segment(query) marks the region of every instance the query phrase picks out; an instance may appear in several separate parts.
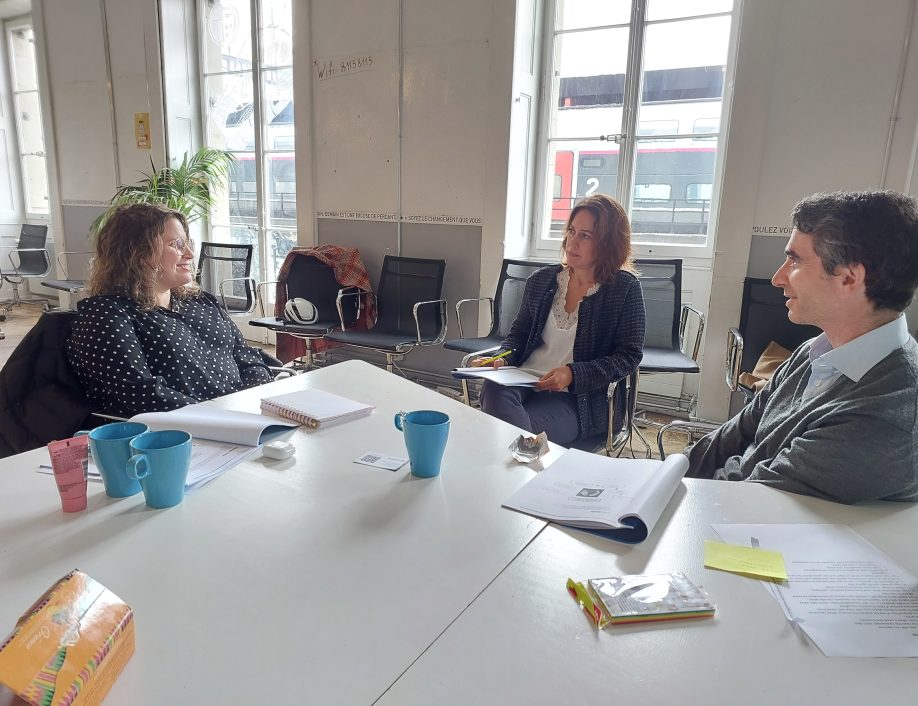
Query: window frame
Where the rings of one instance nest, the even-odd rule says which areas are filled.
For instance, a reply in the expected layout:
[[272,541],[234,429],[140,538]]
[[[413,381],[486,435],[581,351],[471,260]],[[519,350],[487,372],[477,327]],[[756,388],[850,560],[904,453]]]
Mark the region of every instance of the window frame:
[[[742,0],[733,0],[732,11],[673,17],[645,21],[645,13],[649,0],[634,0],[629,23],[629,43],[625,79],[622,132],[626,136],[619,144],[619,155],[628,154],[629,160],[619,159],[618,183],[625,186],[619,190],[619,198],[630,214],[637,148],[647,137],[637,134],[644,75],[643,71],[644,35],[647,27],[695,19],[730,16],[731,20],[725,65],[720,124],[718,133],[706,133],[701,137],[717,140],[707,235],[704,244],[694,244],[632,241],[634,257],[671,257],[712,259],[715,245],[724,160],[731,112],[733,79]],[[551,138],[550,132],[561,80],[555,76],[559,49],[557,21],[559,0],[546,0],[544,4],[542,42],[542,72],[536,152],[536,168],[533,174],[533,198],[529,244],[531,256],[557,258],[562,239],[546,237],[551,216],[552,193],[547,189],[551,179],[548,166],[553,146],[566,138]],[[579,28],[563,31],[569,33],[624,27],[622,23]],[[575,193],[575,185],[571,183],[571,194]],[[660,136],[651,136],[651,140],[659,140]]]
[[[295,163],[294,123],[291,123],[290,148],[281,150],[268,142],[269,134],[263,86],[265,74],[285,70],[293,72],[292,56],[290,64],[268,64],[263,49],[264,5],[268,0],[247,0],[249,11],[252,59],[249,68],[222,68],[218,71],[207,72],[206,49],[208,26],[208,11],[220,1],[196,0],[198,27],[198,45],[200,72],[200,114],[202,143],[209,147],[208,124],[212,112],[208,105],[208,79],[217,76],[242,76],[247,73],[251,75],[253,137],[254,141],[251,149],[221,147],[235,155],[251,155],[254,168],[256,205],[253,223],[233,222],[232,213],[227,222],[215,221],[212,214],[208,215],[204,236],[205,240],[219,242],[222,238],[213,236],[215,232],[248,229],[254,234],[253,242],[257,253],[258,270],[253,268],[252,275],[259,283],[276,279],[280,265],[276,268],[268,263],[274,259],[275,233],[282,233],[296,245],[296,215],[292,226],[276,224],[269,212],[272,201],[267,182],[272,170],[267,161],[272,154],[292,154]],[[271,304],[274,300],[274,288],[266,287],[262,292]],[[234,197],[233,182],[227,181],[226,195],[231,203]],[[290,32],[292,37],[293,25],[293,3],[297,0],[291,0]]]
[[[51,223],[51,203],[50,164],[48,154],[47,137],[44,133],[44,126],[40,70],[33,22],[31,16],[24,15],[3,20],[2,25],[6,47],[6,61],[8,68],[9,94],[13,125],[15,129],[16,169],[12,170],[18,181],[21,210],[24,222]],[[17,71],[12,39],[12,33],[25,28],[33,33],[33,43],[32,47],[35,77],[35,89],[17,90]],[[19,95],[34,93],[38,112],[38,122],[44,148],[42,152],[24,152],[23,131]],[[29,171],[26,166],[25,159],[30,156],[39,157],[44,161],[44,183],[47,202],[45,211],[36,211],[31,208],[30,189],[28,181]],[[13,155],[9,155],[9,159],[13,159]]]

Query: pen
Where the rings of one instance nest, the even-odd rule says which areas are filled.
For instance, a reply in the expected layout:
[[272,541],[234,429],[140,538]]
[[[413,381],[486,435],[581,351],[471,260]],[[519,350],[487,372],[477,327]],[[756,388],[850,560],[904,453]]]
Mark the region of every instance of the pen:
[[509,355],[513,352],[512,349],[504,352],[498,355],[485,359],[478,364],[478,368],[492,363],[497,360],[502,359]]

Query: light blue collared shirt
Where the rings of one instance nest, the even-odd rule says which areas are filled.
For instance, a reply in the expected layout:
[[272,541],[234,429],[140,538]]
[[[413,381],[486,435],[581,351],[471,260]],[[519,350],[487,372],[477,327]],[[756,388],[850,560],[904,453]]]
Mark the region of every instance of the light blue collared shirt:
[[855,382],[859,381],[870,369],[891,353],[907,343],[909,336],[905,315],[901,313],[896,319],[833,349],[824,332],[815,338],[810,346],[809,355],[811,366],[811,374],[803,395],[803,399],[808,399],[828,388],[843,375]]

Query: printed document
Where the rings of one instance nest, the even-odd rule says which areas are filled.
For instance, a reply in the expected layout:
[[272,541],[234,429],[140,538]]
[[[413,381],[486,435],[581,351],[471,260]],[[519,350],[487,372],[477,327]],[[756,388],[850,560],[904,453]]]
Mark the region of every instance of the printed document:
[[574,449],[570,449],[505,502],[503,507],[561,524],[586,529],[606,538],[628,543],[642,542],[651,531],[675,492],[688,468],[687,458],[680,454],[671,454],[665,461],[610,458]]
[[[261,446],[249,446],[193,439],[190,465],[186,482],[186,491],[190,491],[207,483],[260,451]],[[90,458],[87,464],[87,480],[102,481],[101,473]],[[53,474],[50,464],[43,464],[39,466],[39,473]]]
[[788,582],[762,582],[782,608],[788,620],[801,628],[826,656],[869,657],[918,657],[918,580],[848,526],[828,524],[712,524],[713,528],[723,541],[782,552],[788,573]]
[[277,433],[290,431],[299,424],[261,415],[200,405],[189,405],[172,411],[143,413],[132,417],[130,421],[144,423],[152,430],[176,429],[188,432],[196,439],[201,439],[254,446],[264,443]]
[[540,377],[512,366],[504,366],[496,369],[490,366],[457,368],[452,371],[452,376],[457,379],[468,378],[479,378],[491,381],[506,386],[534,387]]

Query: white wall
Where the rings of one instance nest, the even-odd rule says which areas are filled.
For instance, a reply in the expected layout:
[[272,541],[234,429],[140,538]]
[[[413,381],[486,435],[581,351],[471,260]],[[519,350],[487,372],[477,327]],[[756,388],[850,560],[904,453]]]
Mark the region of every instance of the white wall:
[[[744,0],[742,7],[731,123],[726,146],[722,196],[700,390],[698,415],[715,421],[726,418],[729,396],[723,381],[726,329],[738,323],[743,279],[748,271],[771,272],[779,266],[787,234],[753,235],[754,227],[788,227],[790,209],[800,199],[817,191],[878,189],[890,118],[897,117],[886,188],[907,190],[912,168],[918,110],[918,53],[913,39],[898,116],[891,114],[910,0],[888,0],[882,3],[865,3],[858,0]],[[749,263],[750,250],[756,253],[756,262]]]
[[[503,256],[507,217],[508,166],[514,51],[515,3],[486,0],[402,0],[373,0],[315,0],[294,13],[296,32],[308,27],[308,54],[298,41],[294,70],[298,172],[299,243],[334,242],[359,246],[373,279],[384,254],[447,258],[445,297],[451,301],[492,292]],[[301,163],[304,156],[313,158],[308,166]]]
[[[159,167],[164,163],[165,150],[157,7],[156,0],[33,0],[33,19],[39,40],[45,83],[44,98],[47,108],[44,118],[46,142],[54,156],[57,195],[52,194],[52,222],[57,230],[56,249],[76,251],[90,249],[87,226],[109,202],[118,184],[139,181],[142,171],[150,171],[150,159]],[[151,150],[137,148],[134,136],[134,113],[150,113]]]

